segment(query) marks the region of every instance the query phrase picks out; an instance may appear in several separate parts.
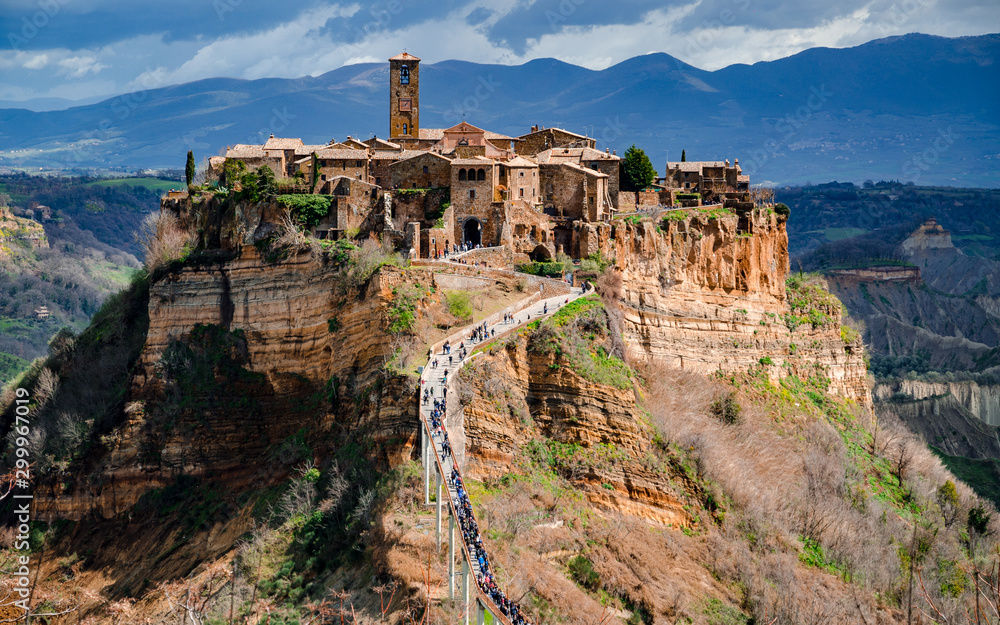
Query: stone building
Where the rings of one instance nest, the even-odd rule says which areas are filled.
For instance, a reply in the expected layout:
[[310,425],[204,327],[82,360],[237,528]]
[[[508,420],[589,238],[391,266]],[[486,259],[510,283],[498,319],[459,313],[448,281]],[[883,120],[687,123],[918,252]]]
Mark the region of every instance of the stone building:
[[539,164],[548,164],[571,163],[599,172],[607,176],[607,196],[605,200],[608,204],[617,209],[619,201],[621,158],[607,150],[603,152],[592,147],[565,147],[556,149],[550,149],[537,154],[535,158]]
[[404,52],[389,59],[390,67],[390,140],[403,145],[420,138],[419,109],[419,58]]
[[266,143],[262,146],[265,153],[268,157],[277,158],[281,158],[283,165],[282,172],[279,177],[292,177],[295,171],[296,151],[304,146],[302,140],[298,138],[275,138],[272,133]]
[[582,147],[591,148],[596,148],[596,140],[572,132],[557,128],[541,128],[536,125],[531,127],[531,132],[519,137],[516,144],[516,150],[519,155],[526,156],[534,156],[544,151],[559,148],[578,148]]
[[515,202],[523,202],[532,207],[537,206],[542,202],[539,193],[540,188],[539,167],[537,163],[521,157],[516,157],[502,163],[499,185],[505,189],[503,199]]
[[591,221],[592,222],[610,220],[613,209],[608,192],[608,176],[600,172],[569,162],[555,164],[545,163],[539,165],[544,213],[562,219]]
[[395,161],[389,165],[391,185],[392,189],[415,188],[433,188],[450,186],[451,180],[451,159],[434,152],[417,152],[416,154],[402,160]]
[[649,189],[628,193],[620,192],[621,158],[608,149],[598,150],[595,139],[559,128],[532,127],[529,133],[516,137],[485,129],[465,120],[449,128],[422,128],[419,113],[419,58],[405,52],[389,59],[389,137],[335,139],[323,145],[310,145],[297,138],[269,138],[264,145],[237,145],[228,150],[225,158],[210,158],[208,180],[217,180],[227,158],[243,160],[251,171],[265,164],[280,178],[300,177],[312,182],[314,157],[317,162],[316,185],[293,187],[294,191],[331,195],[331,213],[316,228],[317,235],[336,236],[367,223],[380,223],[388,235],[409,241],[413,255],[435,255],[455,245],[503,246],[520,259],[549,260],[559,251],[578,257],[591,253],[610,230],[608,223],[621,211],[652,210],[659,206],[700,205],[703,200],[675,197],[682,192],[695,193],[736,208],[748,201],[749,178],[741,172],[738,162],[720,161],[669,163],[665,176]]

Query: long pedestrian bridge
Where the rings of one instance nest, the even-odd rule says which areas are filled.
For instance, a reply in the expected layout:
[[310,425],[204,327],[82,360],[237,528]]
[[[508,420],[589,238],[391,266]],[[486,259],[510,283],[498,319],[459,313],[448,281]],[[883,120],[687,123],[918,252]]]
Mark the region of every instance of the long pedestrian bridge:
[[[427,365],[423,369],[420,381],[420,431],[425,505],[431,505],[432,482],[435,495],[437,547],[441,550],[443,516],[448,515],[447,541],[448,545],[448,597],[464,603],[464,624],[468,625],[474,613],[476,625],[490,625],[496,621],[504,625],[531,625],[528,617],[500,586],[489,554],[484,546],[474,510],[466,488],[461,469],[454,455],[449,433],[448,400],[456,395],[453,388],[454,374],[472,359],[472,350],[519,329],[530,321],[546,318],[568,303],[583,295],[582,289],[572,288],[570,292],[543,299],[544,289],[541,282],[539,291],[508,308],[463,329],[431,347]],[[461,573],[456,573],[456,564],[461,562]]]

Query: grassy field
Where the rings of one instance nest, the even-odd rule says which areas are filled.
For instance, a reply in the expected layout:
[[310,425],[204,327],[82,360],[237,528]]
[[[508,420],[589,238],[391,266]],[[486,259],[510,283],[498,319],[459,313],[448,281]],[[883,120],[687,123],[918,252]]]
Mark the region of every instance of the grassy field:
[[172,189],[181,189],[185,187],[184,182],[157,179],[151,178],[116,178],[114,179],[102,180],[89,183],[85,186],[113,187],[126,185],[145,188],[154,191],[165,192]]
[[19,375],[28,365],[29,361],[7,353],[0,352],[0,385],[6,384]]

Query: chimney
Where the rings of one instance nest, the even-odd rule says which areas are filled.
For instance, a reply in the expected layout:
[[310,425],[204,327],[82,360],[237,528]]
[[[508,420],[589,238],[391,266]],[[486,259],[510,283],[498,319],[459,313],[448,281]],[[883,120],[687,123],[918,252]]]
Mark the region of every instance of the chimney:
[[616,156],[616,150],[613,150],[612,152],[613,153],[611,154]]
[[270,135],[271,140],[272,139],[274,138],[274,134],[272,132]]
[[610,148],[606,148],[606,154],[610,154]]
[[725,162],[725,167],[728,168],[730,167],[730,163],[728,159],[726,159]]

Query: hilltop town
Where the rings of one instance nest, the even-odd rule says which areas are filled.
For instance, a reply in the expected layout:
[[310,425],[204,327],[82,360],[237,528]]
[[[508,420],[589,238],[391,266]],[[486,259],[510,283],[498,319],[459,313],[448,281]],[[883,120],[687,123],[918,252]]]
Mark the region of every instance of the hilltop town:
[[502,246],[513,253],[513,259],[545,261],[561,253],[577,259],[597,252],[599,235],[594,226],[624,215],[653,210],[714,205],[745,214],[755,206],[748,176],[743,174],[738,161],[668,162],[665,175],[638,189],[624,189],[621,156],[609,149],[599,150],[595,139],[562,129],[536,126],[517,138],[486,130],[464,121],[448,129],[424,128],[420,120],[420,59],[406,52],[390,58],[389,137],[361,140],[352,136],[324,145],[308,145],[298,138],[271,137],[262,145],[237,144],[208,162],[207,182],[227,185],[226,171],[270,169],[282,193],[331,195],[331,211],[309,227],[313,236],[322,239],[337,239],[356,232],[375,214],[383,214],[385,230],[397,234],[398,246],[414,258],[435,258],[455,249]]

